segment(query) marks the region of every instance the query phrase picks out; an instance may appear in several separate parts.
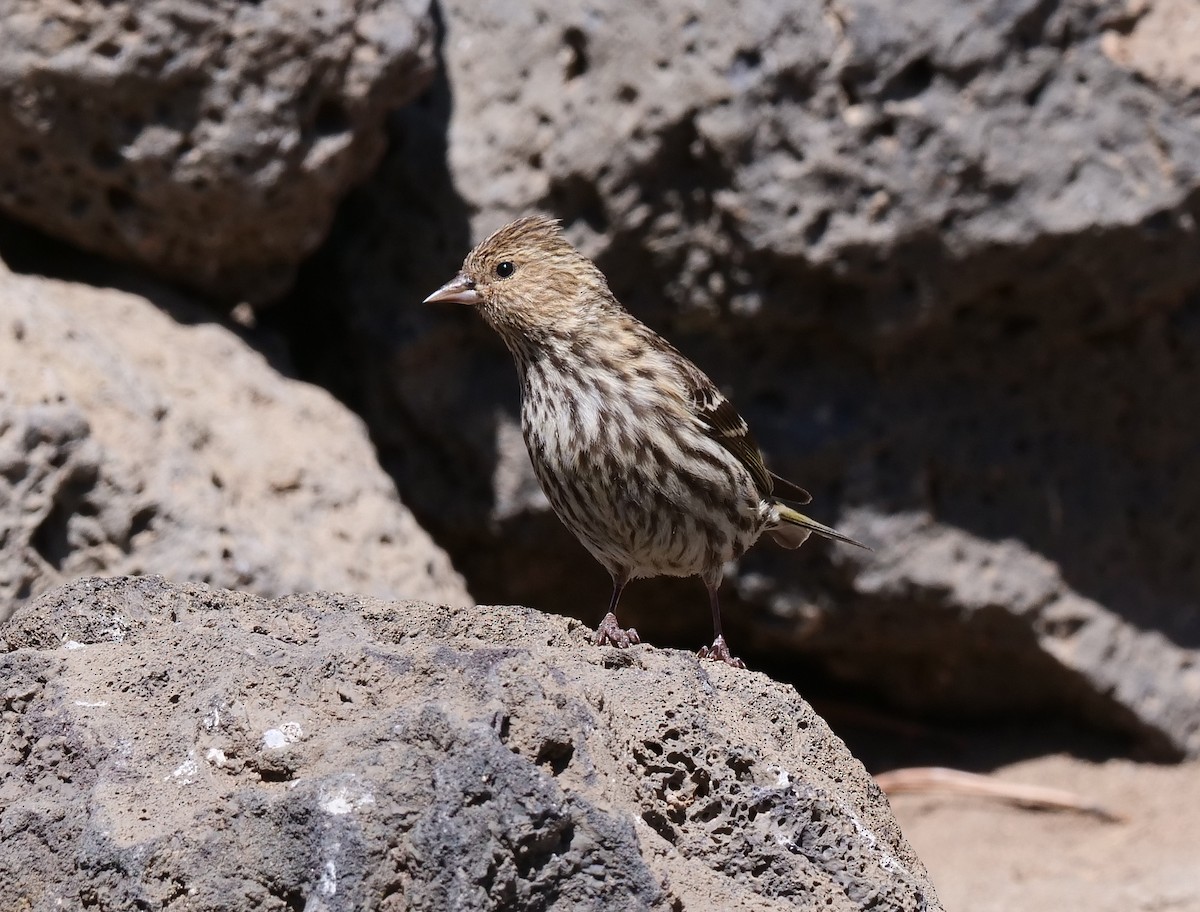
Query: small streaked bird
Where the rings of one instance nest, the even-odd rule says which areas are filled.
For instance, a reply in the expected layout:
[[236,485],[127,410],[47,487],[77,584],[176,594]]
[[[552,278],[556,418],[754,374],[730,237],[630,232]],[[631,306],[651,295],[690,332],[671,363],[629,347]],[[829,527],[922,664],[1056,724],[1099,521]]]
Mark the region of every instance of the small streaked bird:
[[784,548],[797,548],[812,534],[867,547],[797,511],[791,504],[809,503],[809,493],[769,472],[744,420],[701,369],[632,315],[613,297],[603,273],[566,240],[556,219],[524,217],[496,231],[467,255],[460,273],[425,300],[473,306],[504,341],[515,361],[521,385],[523,434],[536,475],[556,515],[613,577],[613,590],[608,612],[596,631],[595,643],[625,647],[641,641],[634,629],[621,629],[616,617],[618,600],[629,579],[659,576],[700,576],[709,592],[715,639],[699,655],[745,668],[730,652],[722,633],[718,597],[723,567],[767,533]]

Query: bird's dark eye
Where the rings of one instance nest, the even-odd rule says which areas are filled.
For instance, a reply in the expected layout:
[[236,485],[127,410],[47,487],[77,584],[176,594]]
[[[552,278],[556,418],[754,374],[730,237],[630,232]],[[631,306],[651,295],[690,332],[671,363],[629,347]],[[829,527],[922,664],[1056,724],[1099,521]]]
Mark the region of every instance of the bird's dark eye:
[[509,261],[503,261],[498,263],[495,269],[496,274],[501,278],[505,278],[509,277],[514,273],[515,269],[513,262]]

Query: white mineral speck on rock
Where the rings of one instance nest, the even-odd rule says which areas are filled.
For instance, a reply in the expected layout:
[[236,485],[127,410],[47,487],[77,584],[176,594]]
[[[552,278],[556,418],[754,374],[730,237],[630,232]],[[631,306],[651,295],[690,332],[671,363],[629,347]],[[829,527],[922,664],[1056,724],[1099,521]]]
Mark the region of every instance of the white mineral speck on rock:
[[337,816],[349,813],[366,805],[370,805],[376,803],[373,794],[360,788],[340,787],[333,791],[323,794],[320,803],[321,809],[329,814]]
[[284,747],[289,743],[285,735],[281,730],[272,728],[263,733],[263,746],[268,749],[279,749]]
[[318,892],[326,896],[332,896],[336,894],[337,888],[337,872],[335,862],[330,860],[325,863],[323,871],[317,886]]
[[178,779],[180,784],[190,784],[194,779],[198,771],[198,766],[194,757],[194,752],[189,751],[187,759],[180,764],[174,771],[164,778],[164,782],[173,779]]
[[291,722],[284,722],[277,728],[268,729],[263,735],[263,746],[268,749],[281,749],[300,740],[304,734],[303,730],[299,723]]
[[321,806],[323,810],[332,815],[343,815],[351,812],[353,807],[343,794],[328,798],[322,802]]

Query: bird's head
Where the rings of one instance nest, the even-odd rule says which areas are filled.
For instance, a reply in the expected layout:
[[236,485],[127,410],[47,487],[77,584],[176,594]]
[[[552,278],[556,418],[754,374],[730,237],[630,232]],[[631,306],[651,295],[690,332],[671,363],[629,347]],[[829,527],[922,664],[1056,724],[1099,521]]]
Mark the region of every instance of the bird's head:
[[511,344],[526,345],[569,335],[595,317],[597,309],[617,306],[599,269],[566,240],[557,220],[529,215],[500,228],[468,254],[458,275],[424,300],[428,303],[451,302],[477,307],[484,319]]

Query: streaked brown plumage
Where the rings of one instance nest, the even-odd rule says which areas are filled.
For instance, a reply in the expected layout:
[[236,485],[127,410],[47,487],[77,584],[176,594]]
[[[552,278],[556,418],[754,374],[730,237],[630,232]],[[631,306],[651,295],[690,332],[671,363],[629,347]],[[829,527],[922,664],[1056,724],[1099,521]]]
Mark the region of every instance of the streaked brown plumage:
[[730,653],[721,631],[717,593],[725,562],[738,557],[765,532],[786,548],[797,548],[813,533],[859,545],[854,540],[797,512],[773,493],[777,487],[793,502],[808,503],[809,493],[769,473],[743,419],[700,369],[616,302],[600,269],[569,245],[555,220],[528,216],[499,229],[467,255],[460,274],[425,300],[474,305],[513,353],[521,383],[523,433],[537,477],[556,514],[612,576],[614,586],[609,611],[597,630],[596,642],[624,646],[639,642],[636,630],[622,630],[614,617],[621,591],[631,578],[700,575],[709,591],[715,638],[700,654],[744,668]]

